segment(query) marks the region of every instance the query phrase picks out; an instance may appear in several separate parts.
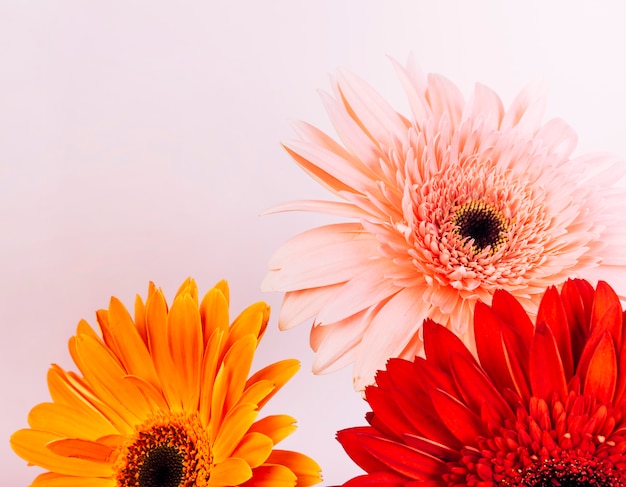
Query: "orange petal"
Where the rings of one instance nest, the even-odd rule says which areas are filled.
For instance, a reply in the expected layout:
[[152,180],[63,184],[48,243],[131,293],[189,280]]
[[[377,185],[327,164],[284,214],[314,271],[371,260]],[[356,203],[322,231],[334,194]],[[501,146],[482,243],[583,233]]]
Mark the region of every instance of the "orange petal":
[[76,334],[84,334],[88,335],[97,340],[101,340],[101,339],[97,334],[93,328],[84,320],[80,320],[77,326],[77,330]]
[[214,288],[218,289],[223,294],[226,299],[227,304],[230,304],[230,292],[228,282],[225,280],[221,280],[215,284]]
[[50,449],[54,454],[70,458],[77,458],[97,462],[109,463],[114,456],[114,449],[107,445],[98,442],[75,438],[63,438],[58,440],[54,440],[46,444],[46,447]]
[[251,468],[255,468],[266,462],[273,448],[273,442],[269,437],[257,432],[253,432],[245,435],[239,444],[232,453],[231,457],[242,458]]
[[129,375],[135,375],[141,377],[156,387],[159,387],[159,381],[149,352],[146,345],[126,308],[117,298],[113,297],[110,301],[108,317],[108,343],[113,342],[114,344],[113,349]]
[[54,454],[46,445],[50,442],[62,438],[57,435],[43,431],[26,429],[22,429],[13,434],[10,441],[13,449],[19,456],[33,464],[41,467],[55,473],[74,476],[93,477],[110,477],[113,473],[113,465],[108,463],[96,462],[75,458],[66,457]]
[[224,358],[223,367],[225,372],[224,379],[226,382],[226,389],[224,399],[226,411],[236,404],[243,392],[252,363],[257,345],[257,341],[256,336],[250,334],[241,338],[234,343],[227,352]]
[[[147,331],[146,320],[146,314],[145,303],[139,295],[136,295],[134,307],[134,322],[138,332],[146,345],[146,348],[148,345]],[[149,283],[153,286],[155,284]]]
[[203,348],[202,327],[197,302],[188,294],[181,294],[174,301],[167,318],[167,327],[170,351],[174,368],[173,372],[177,379],[183,408],[193,411],[197,411],[199,396],[200,369]]
[[307,487],[316,484],[322,480],[321,473],[321,467],[311,458],[298,452],[282,450],[273,450],[267,462],[270,464],[277,464],[286,466],[296,475],[298,479],[296,487]]
[[249,306],[236,317],[230,328],[226,348],[229,348],[235,341],[248,334],[254,334],[259,340],[264,333],[269,319],[269,306],[263,302],[258,302]]
[[54,364],[49,370],[47,378],[49,390],[54,403],[66,405],[71,408],[76,410],[98,422],[100,417],[103,416],[122,434],[131,434],[133,429],[115,410],[103,403],[82,380],[71,373],[67,373]]
[[258,381],[246,388],[240,398],[240,403],[249,403],[258,404],[266,402],[266,398],[274,391],[275,387],[274,383],[268,380],[261,380],[263,381]]
[[249,429],[250,432],[259,432],[271,438],[274,444],[278,443],[296,430],[296,421],[293,417],[286,415],[270,415],[255,422]]
[[239,404],[227,414],[217,434],[213,448],[213,456],[215,461],[219,462],[231,455],[234,449],[249,430],[258,415],[258,412],[255,404]]
[[147,329],[149,346],[155,367],[159,377],[161,386],[166,397],[169,405],[172,409],[182,409],[182,405],[179,390],[176,372],[174,369],[174,365],[170,354],[167,329],[167,304],[161,291],[158,290],[148,298],[146,305],[147,319]]
[[197,308],[198,300],[198,292],[197,285],[194,279],[188,277],[181,285],[178,290],[175,296],[175,299],[180,296],[186,295],[190,296],[195,303]]
[[259,403],[259,409],[261,409],[287,381],[293,377],[300,367],[300,362],[295,359],[286,359],[269,365],[253,374],[248,380],[246,384],[246,388],[257,381],[268,380],[274,383],[275,387],[274,391]]
[[203,328],[204,347],[216,328],[227,332],[230,323],[228,300],[221,290],[217,288],[213,288],[206,293],[200,305],[200,315]]
[[218,361],[223,341],[224,331],[220,329],[215,329],[209,339],[205,348],[201,370],[201,374],[199,412],[203,424],[208,424],[212,412],[213,392],[218,366]]
[[287,467],[280,465],[263,465],[253,470],[253,477],[244,485],[247,487],[295,487],[297,480],[297,478],[293,472]]
[[228,458],[214,466],[211,470],[209,482],[209,487],[236,486],[241,484],[252,478],[252,471],[249,465],[244,460],[237,458]]
[[40,403],[31,409],[28,418],[29,425],[34,429],[48,431],[66,437],[79,437],[94,440],[102,436],[112,434],[118,434],[117,429],[104,417],[100,413],[85,414],[85,408],[78,410],[63,404],[53,403]]
[[90,477],[77,477],[57,474],[55,473],[48,472],[38,475],[32,484],[31,487],[116,487],[116,482],[114,479],[110,479]]
[[123,380],[131,383],[141,392],[144,397],[151,405],[151,410],[168,410],[169,408],[166,400],[161,390],[154,387],[154,385],[148,382],[141,377],[130,375],[126,375]]
[[140,422],[150,410],[149,405],[141,393],[130,383],[123,380],[126,373],[119,363],[108,350],[89,336],[82,335],[75,338],[78,358],[77,364],[97,396],[118,413],[130,425]]

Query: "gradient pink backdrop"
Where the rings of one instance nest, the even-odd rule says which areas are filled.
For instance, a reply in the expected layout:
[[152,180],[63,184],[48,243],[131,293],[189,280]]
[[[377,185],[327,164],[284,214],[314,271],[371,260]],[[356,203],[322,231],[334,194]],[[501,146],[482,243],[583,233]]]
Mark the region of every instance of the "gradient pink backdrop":
[[288,120],[302,118],[329,130],[316,90],[329,88],[328,76],[340,65],[360,74],[402,110],[407,107],[386,55],[405,61],[411,51],[425,70],[449,75],[468,94],[476,80],[494,87],[507,103],[529,81],[543,75],[551,86],[547,116],[563,116],[580,133],[579,151],[609,150],[626,158],[626,70],[624,62],[626,36],[620,2],[462,1],[217,1],[195,2],[16,1],[0,0],[0,347],[0,435],[0,485],[27,485],[37,472],[12,453],[7,442],[12,431],[25,426],[29,408],[49,398],[44,378],[51,362],[72,368],[65,345],[80,317],[94,323],[94,314],[114,293],[131,307],[136,293],[144,294],[151,279],[171,297],[184,277],[195,276],[203,292],[222,277],[231,281],[233,313],[258,300],[268,300],[274,311],[271,327],[259,350],[257,365],[292,356],[302,360],[302,370],[268,406],[268,412],[285,412],[298,418],[300,429],[283,444],[315,457],[324,469],[325,485],[343,482],[358,472],[333,438],[337,429],[362,424],[367,405],[352,391],[350,370],[326,376],[312,376],[307,326],[281,333],[275,328],[280,296],[258,290],[270,255],[285,238],[330,219],[309,214],[259,215],[262,210],[288,199],[324,197],[325,193],[290,161],[278,142],[293,135]]

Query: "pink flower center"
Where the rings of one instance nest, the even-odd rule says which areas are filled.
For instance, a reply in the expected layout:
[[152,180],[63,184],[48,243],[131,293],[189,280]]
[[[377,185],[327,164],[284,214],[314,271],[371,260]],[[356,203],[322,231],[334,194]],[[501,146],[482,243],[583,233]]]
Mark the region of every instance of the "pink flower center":
[[462,238],[468,241],[472,241],[472,248],[476,254],[487,248],[493,253],[499,249],[505,242],[505,238],[507,225],[505,220],[494,207],[485,203],[478,201],[472,201],[462,206],[457,210],[453,221],[456,228],[456,233]]

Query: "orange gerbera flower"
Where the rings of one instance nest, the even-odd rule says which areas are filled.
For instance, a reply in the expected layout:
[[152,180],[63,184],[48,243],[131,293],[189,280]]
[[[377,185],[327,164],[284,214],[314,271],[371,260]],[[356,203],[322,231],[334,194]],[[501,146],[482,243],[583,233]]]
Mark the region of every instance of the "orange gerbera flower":
[[102,335],[98,335],[85,320],[79,323],[76,335],[69,340],[70,352],[82,375],[66,371],[55,365],[49,370],[48,381],[52,402],[36,405],[29,414],[30,429],[18,430],[10,440],[15,452],[30,463],[50,470],[34,479],[33,486],[145,487],[258,486],[270,483],[279,486],[308,486],[320,481],[319,467],[312,459],[300,453],[274,449],[275,445],[295,429],[293,417],[277,414],[257,420],[260,408],[298,371],[299,363],[291,358],[268,366],[248,377],[255,350],[267,326],[270,310],[264,302],[247,307],[229,326],[229,290],[225,281],[220,282],[199,301],[196,283],[189,278],[180,288],[170,310],[161,291],[150,284],[146,303],[137,296],[134,321],[119,300],[112,298],[108,309],[96,312]]
[[616,294],[605,282],[599,282],[595,290],[587,281],[571,280],[564,284],[560,293],[552,286],[542,298],[535,327],[518,301],[505,291],[496,291],[491,307],[479,302],[475,311],[476,343],[480,364],[454,334],[428,319],[424,325],[426,358],[416,358],[414,362],[393,358],[377,377],[377,385],[366,388],[367,399],[373,411],[368,417],[370,425],[339,431],[338,438],[348,453],[368,474],[349,480],[344,487],[358,487],[371,485],[440,487],[463,486],[490,487],[545,487],[549,486],[612,487],[626,486],[626,318]]

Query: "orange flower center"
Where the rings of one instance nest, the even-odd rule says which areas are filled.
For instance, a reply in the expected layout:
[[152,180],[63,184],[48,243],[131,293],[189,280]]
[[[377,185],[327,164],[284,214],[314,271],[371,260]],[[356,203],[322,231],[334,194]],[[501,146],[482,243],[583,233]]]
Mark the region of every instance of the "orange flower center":
[[157,485],[165,487],[179,487],[183,477],[184,457],[176,447],[159,445],[148,450],[142,463],[139,468],[138,484],[141,486],[150,486]]
[[116,478],[118,487],[177,487],[206,486],[210,475],[211,457],[206,432],[195,415],[188,416],[178,413],[164,413],[150,419],[136,428],[136,432],[123,447],[116,466]]
[[485,203],[478,201],[472,201],[463,205],[456,211],[453,222],[456,228],[456,232],[459,236],[468,241],[473,241],[472,246],[474,252],[478,253],[490,246],[491,254],[505,243],[505,232],[507,228],[506,222],[496,209]]

